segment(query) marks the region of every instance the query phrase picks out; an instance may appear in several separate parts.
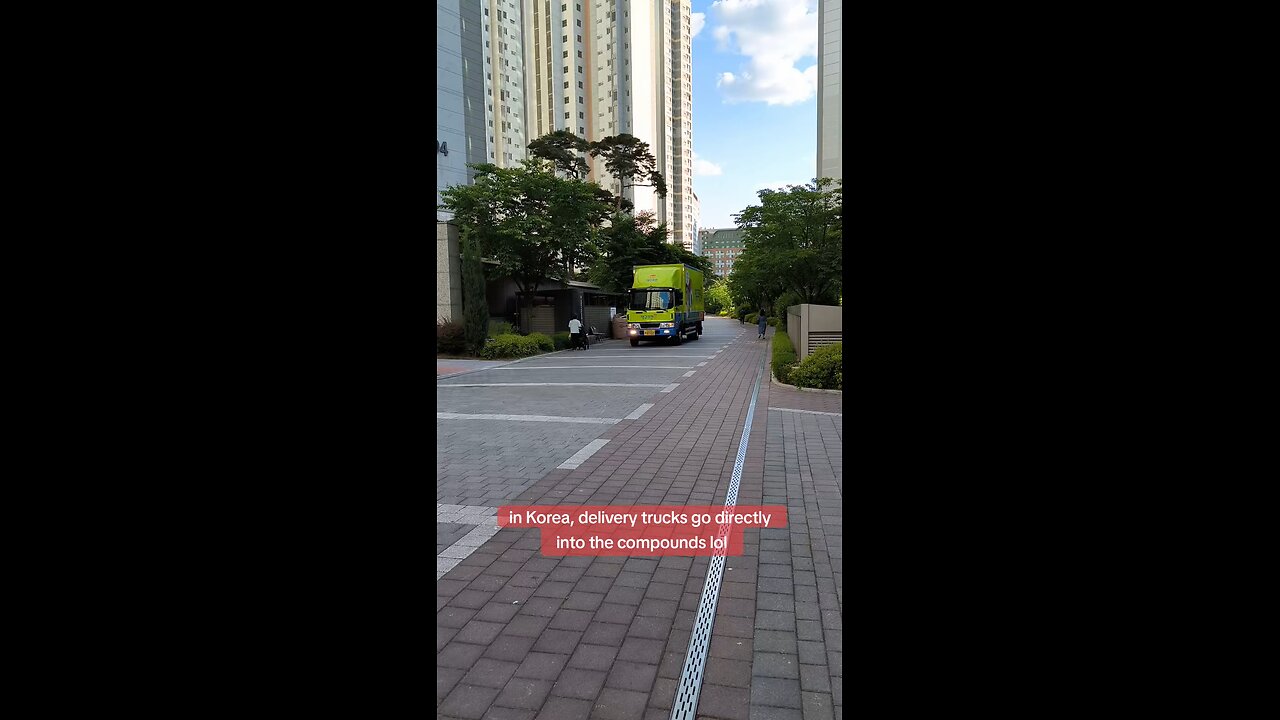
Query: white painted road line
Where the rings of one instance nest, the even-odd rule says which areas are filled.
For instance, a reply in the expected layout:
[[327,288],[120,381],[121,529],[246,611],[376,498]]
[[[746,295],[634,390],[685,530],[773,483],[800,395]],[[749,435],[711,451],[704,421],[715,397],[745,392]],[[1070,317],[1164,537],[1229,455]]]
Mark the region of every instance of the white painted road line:
[[680,383],[673,383],[666,386],[660,393],[668,393],[672,391],[678,387]]
[[693,375],[693,374],[697,372],[696,370],[691,370],[683,374],[683,377],[689,377]]
[[439,384],[438,387],[498,387],[535,386],[580,386],[603,387],[665,387],[662,383],[649,384],[637,383],[592,383],[588,382],[576,383],[554,383],[547,382],[543,383],[457,383]]
[[703,361],[705,362],[698,363],[698,367],[701,367],[707,365],[707,362]]
[[551,369],[570,369],[607,368],[638,369],[688,369],[694,366],[664,366],[642,365],[586,365],[564,366],[540,366],[531,365],[522,367],[504,367],[492,368],[492,370],[528,370]]
[[631,420],[639,419],[646,411],[655,405],[652,403],[646,403],[641,405],[634,411],[626,416],[624,419]]
[[842,413],[838,413],[815,411],[802,410],[786,408],[782,408],[770,407],[769,410],[773,411],[773,410],[785,412],[789,412],[810,414],[842,417]]
[[579,467],[581,463],[590,457],[602,447],[610,440],[598,439],[590,442],[583,448],[557,467],[561,469],[573,469]]
[[484,414],[467,414],[447,412],[437,412],[437,420],[500,420],[534,422],[555,422],[589,424],[616,424],[620,420],[609,418],[573,417],[534,415]]

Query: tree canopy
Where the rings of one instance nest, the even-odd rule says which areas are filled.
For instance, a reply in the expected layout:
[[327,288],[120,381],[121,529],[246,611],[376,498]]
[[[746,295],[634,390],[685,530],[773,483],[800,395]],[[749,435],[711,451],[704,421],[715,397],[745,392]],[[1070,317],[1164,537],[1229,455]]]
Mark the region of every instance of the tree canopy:
[[527,146],[531,155],[552,162],[557,171],[562,172],[575,179],[581,179],[588,173],[589,167],[582,155],[588,150],[589,142],[567,130],[558,130],[531,141]]
[[734,217],[744,232],[744,251],[734,265],[732,289],[736,302],[768,305],[784,291],[790,291],[803,303],[834,303],[841,289],[842,273],[842,193],[840,181],[822,177],[806,185],[793,185],[782,191],[759,190],[760,204],[749,206]]
[[665,198],[668,193],[666,182],[661,172],[657,168],[657,160],[649,150],[649,145],[632,135],[624,133],[590,143],[588,151],[593,158],[604,157],[606,170],[619,181],[619,202],[626,188],[635,186],[654,187],[658,197]]
[[472,184],[451,186],[443,192],[444,208],[452,211],[464,237],[477,241],[484,256],[498,262],[497,274],[510,275],[522,292],[529,293],[557,273],[566,281],[574,263],[594,254],[593,244],[601,223],[612,210],[597,193],[601,189],[593,183],[557,177],[546,160],[523,160],[520,167],[503,169],[488,163],[474,164],[475,176]]

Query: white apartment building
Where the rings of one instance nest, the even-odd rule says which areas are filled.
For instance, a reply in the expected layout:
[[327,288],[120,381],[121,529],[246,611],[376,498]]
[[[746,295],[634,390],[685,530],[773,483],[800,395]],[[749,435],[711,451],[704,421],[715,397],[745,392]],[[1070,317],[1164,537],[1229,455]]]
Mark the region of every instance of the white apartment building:
[[[627,132],[648,144],[668,185],[668,198],[660,199],[650,187],[628,188],[625,194],[639,212],[648,210],[672,229],[672,242],[693,245],[690,0],[524,0],[527,135],[530,140],[563,128],[591,141]],[[601,160],[593,161],[589,178],[616,192],[616,181],[608,176]]]
[[[437,0],[437,205],[443,188],[472,181],[473,173],[466,164],[488,162],[511,168],[527,155],[528,142],[556,130],[567,129],[590,141],[626,132],[647,142],[667,183],[668,196],[663,200],[649,187],[627,188],[626,195],[638,212],[648,210],[671,229],[671,240],[691,249],[699,245],[696,229],[698,209],[692,186],[691,0]],[[616,192],[616,181],[606,174],[602,161],[593,161],[589,178]],[[438,220],[448,219],[448,213],[438,213]]]
[[826,177],[842,179],[842,63],[841,40],[841,0],[819,0],[818,9],[819,14],[818,75],[820,86],[817,93],[817,177]]

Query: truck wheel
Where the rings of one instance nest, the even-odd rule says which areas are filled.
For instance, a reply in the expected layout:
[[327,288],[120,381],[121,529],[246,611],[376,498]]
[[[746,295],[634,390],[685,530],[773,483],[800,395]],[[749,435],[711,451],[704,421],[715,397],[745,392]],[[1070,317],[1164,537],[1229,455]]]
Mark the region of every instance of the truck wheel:
[[699,335],[703,334],[703,328],[702,323],[701,321],[697,323],[696,329],[697,335]]
[[684,329],[680,328],[677,333],[673,336],[671,340],[672,344],[677,345],[681,345],[683,341],[683,337]]
[[692,328],[690,333],[689,340],[691,341],[695,341],[699,339],[699,335],[696,328]]
[[631,347],[637,347],[639,344],[639,340],[635,338],[631,338],[630,343]]

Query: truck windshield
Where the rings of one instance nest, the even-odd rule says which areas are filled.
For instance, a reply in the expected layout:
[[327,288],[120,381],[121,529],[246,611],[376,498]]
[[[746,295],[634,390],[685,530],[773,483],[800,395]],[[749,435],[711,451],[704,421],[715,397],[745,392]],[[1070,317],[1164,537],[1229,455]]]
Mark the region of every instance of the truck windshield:
[[638,311],[655,310],[667,310],[672,308],[672,290],[633,290],[631,296],[630,309]]

